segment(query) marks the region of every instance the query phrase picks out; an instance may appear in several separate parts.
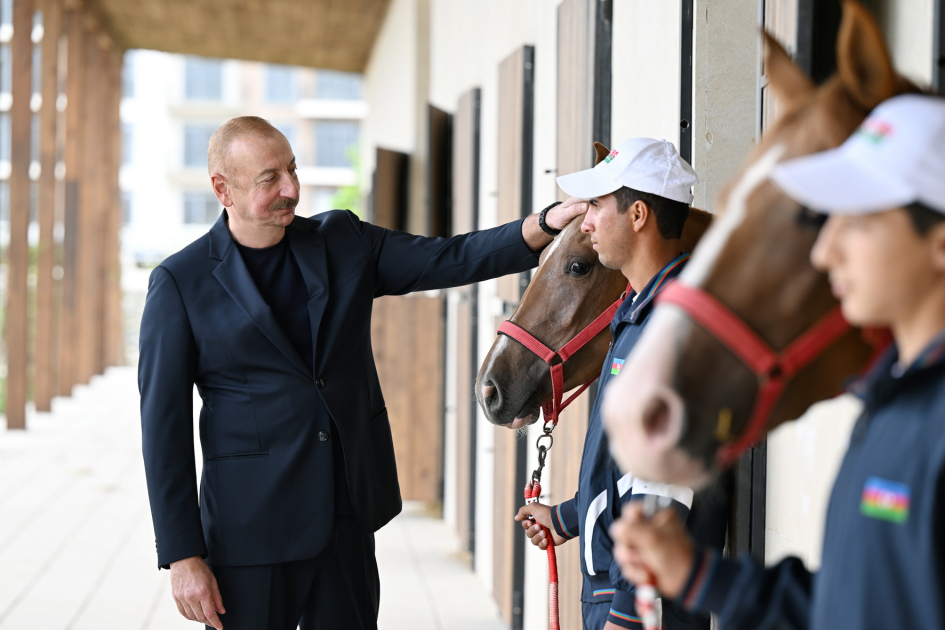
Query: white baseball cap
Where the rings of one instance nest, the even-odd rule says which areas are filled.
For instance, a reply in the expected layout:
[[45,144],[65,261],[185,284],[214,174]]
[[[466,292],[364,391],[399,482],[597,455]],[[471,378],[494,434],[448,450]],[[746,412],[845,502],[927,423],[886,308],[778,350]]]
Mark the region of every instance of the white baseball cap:
[[870,214],[920,202],[931,209],[945,214],[945,99],[925,95],[911,94],[894,97],[880,104],[853,135],[838,148],[782,162],[773,170],[772,179],[789,195],[810,208],[833,214]]
[[692,187],[700,181],[692,167],[681,158],[673,145],[667,141],[648,138],[633,138],[623,142],[593,168],[558,177],[557,182],[560,188],[570,196],[582,199],[589,199],[610,194],[624,186],[639,191],[653,194],[688,204],[693,200]]

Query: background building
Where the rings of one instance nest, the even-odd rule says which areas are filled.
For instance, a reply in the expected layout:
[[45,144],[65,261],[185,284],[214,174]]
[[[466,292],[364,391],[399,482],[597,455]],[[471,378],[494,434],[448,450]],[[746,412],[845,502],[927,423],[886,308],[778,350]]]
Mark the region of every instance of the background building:
[[120,177],[122,212],[122,248],[124,261],[151,266],[202,235],[220,214],[221,207],[210,188],[207,167],[207,147],[210,136],[223,122],[235,116],[253,114],[267,119],[283,132],[295,150],[301,187],[299,214],[308,216],[337,206],[336,199],[347,207],[359,204],[359,195],[338,196],[343,187],[356,192],[359,137],[368,106],[362,99],[362,80],[359,74],[234,60],[223,60],[139,50],[125,53],[121,106],[122,158]]

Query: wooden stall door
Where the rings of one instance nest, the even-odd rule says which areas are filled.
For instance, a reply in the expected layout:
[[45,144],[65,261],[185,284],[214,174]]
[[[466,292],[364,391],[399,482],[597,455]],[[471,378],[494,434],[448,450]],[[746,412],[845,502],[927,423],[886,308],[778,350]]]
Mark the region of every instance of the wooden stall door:
[[[454,320],[456,345],[454,375],[456,434],[454,459],[456,463],[456,519],[458,532],[464,549],[475,555],[475,499],[477,434],[476,430],[477,404],[473,390],[478,368],[476,345],[478,334],[478,286],[471,285],[451,290],[459,295]],[[453,136],[451,228],[454,234],[466,233],[478,228],[479,132],[480,90],[476,88],[461,96],[456,110],[452,132]]]
[[[524,45],[507,57],[499,66],[498,169],[498,220],[500,224],[516,220],[531,212],[534,86],[534,47]],[[518,439],[516,433],[504,427],[495,427],[494,461],[495,465],[494,510],[494,595],[504,619],[516,630],[523,626],[524,560],[525,540],[520,527],[512,519],[523,499],[522,494],[526,479],[526,442]],[[500,277],[497,290],[509,313],[519,301],[529,278],[528,273]],[[503,318],[494,321],[496,329]]]
[[[610,16],[602,12],[608,4],[591,0],[565,0],[558,7],[557,95],[557,174],[562,175],[592,167],[594,163],[593,141],[599,141],[610,146]],[[573,497],[577,489],[579,472],[591,404],[596,394],[595,385],[563,413],[555,433],[555,443],[549,459],[550,473],[550,504],[556,504]],[[579,545],[570,544],[558,549],[559,597],[561,628],[581,628],[581,574]]]
[[[443,298],[415,294],[407,296],[388,296],[375,300],[372,318],[372,346],[391,425],[402,497],[406,500],[437,502],[441,499],[442,473],[443,343]],[[372,219],[375,224],[392,229],[400,229],[405,225],[407,204],[407,166],[410,158],[405,154],[378,148],[372,195]]]

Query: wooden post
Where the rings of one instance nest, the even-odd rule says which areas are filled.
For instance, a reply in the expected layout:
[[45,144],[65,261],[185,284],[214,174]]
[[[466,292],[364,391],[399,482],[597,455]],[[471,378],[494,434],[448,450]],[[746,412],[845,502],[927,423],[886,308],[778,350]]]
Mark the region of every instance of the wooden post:
[[42,5],[44,28],[42,47],[40,130],[40,158],[41,172],[39,180],[38,220],[39,226],[39,248],[37,262],[37,292],[35,348],[34,397],[37,411],[50,411],[57,373],[54,348],[54,286],[53,269],[55,265],[55,247],[54,236],[56,189],[55,169],[57,158],[57,114],[56,103],[58,92],[58,47],[62,25],[62,8],[59,0],[44,0]]
[[6,411],[8,429],[22,429],[26,427],[25,408],[27,396],[28,368],[28,298],[27,277],[29,262],[28,231],[30,198],[30,180],[29,176],[31,117],[30,104],[31,88],[33,0],[16,0],[13,4],[12,77],[12,90],[13,100],[10,112],[11,136],[10,213],[10,243],[8,253],[8,271],[7,336],[8,360]]
[[123,364],[123,346],[122,342],[120,242],[121,208],[118,177],[121,161],[121,129],[120,116],[122,52],[113,46],[108,52],[108,93],[107,105],[104,109],[108,140],[105,144],[107,155],[105,171],[105,209],[106,215],[103,254],[105,258],[104,292],[105,296],[103,324],[103,366]]
[[65,133],[63,153],[65,169],[63,221],[62,296],[60,333],[59,390],[60,395],[70,395],[77,378],[76,357],[78,328],[76,318],[78,222],[80,194],[81,147],[83,143],[82,102],[84,71],[83,53],[85,36],[82,12],[71,7],[65,14],[65,31],[67,35],[66,70],[66,90]]

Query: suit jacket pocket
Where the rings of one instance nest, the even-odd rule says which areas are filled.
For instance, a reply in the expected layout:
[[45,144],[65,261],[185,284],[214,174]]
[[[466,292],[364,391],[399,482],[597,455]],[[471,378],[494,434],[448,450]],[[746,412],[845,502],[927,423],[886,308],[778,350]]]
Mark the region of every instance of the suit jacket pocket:
[[269,451],[260,451],[258,452],[235,453],[215,455],[208,457],[208,461],[221,461],[225,460],[248,459],[260,458],[269,456]]

